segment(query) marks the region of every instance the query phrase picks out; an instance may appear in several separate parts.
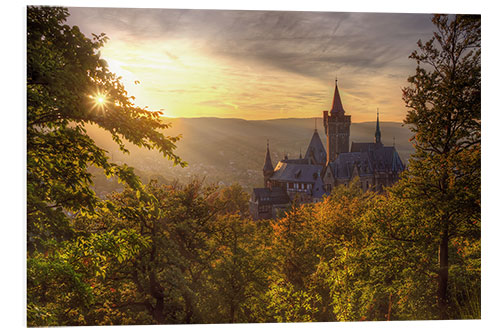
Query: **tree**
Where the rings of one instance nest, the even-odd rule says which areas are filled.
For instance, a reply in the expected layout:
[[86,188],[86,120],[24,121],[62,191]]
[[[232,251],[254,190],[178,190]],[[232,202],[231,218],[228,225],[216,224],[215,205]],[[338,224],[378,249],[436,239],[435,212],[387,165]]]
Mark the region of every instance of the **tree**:
[[66,8],[29,6],[27,10],[27,237],[28,259],[27,264],[28,326],[53,325],[77,325],[85,323],[82,312],[95,302],[96,292],[91,288],[92,282],[104,274],[104,268],[119,263],[139,250],[131,245],[128,233],[93,235],[82,235],[74,227],[74,217],[85,219],[96,214],[100,210],[109,209],[111,202],[101,201],[91,188],[93,178],[87,167],[93,166],[102,169],[108,177],[114,176],[133,189],[142,191],[142,187],[132,168],[110,162],[106,151],[96,145],[86,132],[86,125],[97,125],[109,132],[122,151],[127,152],[124,143],[128,141],[137,146],[158,150],[176,164],[186,164],[173,152],[178,138],[167,136],[162,132],[170,126],[162,122],[160,112],[153,112],[136,106],[117,76],[109,71],[105,60],[100,57],[99,50],[108,38],[103,34],[95,35],[90,39],[84,36],[76,26],[72,27],[64,24],[69,14]]
[[93,213],[100,201],[90,187],[92,180],[87,168],[90,165],[103,169],[107,176],[114,176],[136,189],[139,183],[130,166],[111,164],[105,151],[97,146],[86,133],[85,125],[95,124],[108,131],[123,152],[128,152],[124,145],[125,140],[141,147],[158,150],[177,164],[185,164],[173,151],[178,137],[165,136],[162,131],[170,126],[161,121],[159,112],[148,111],[133,104],[133,98],[128,95],[119,77],[109,71],[105,60],[100,57],[99,50],[108,38],[104,34],[94,35],[92,39],[85,37],[76,26],[70,27],[64,23],[69,14],[67,9],[52,7],[28,7],[27,12],[27,191],[28,247],[31,251],[41,246],[41,240],[54,237],[60,240],[72,233],[68,228],[68,214]]
[[369,273],[361,282],[364,298],[369,301],[369,308],[364,316],[369,320],[424,320],[437,319],[436,311],[435,290],[428,287],[435,285],[437,274],[436,266],[438,261],[435,255],[439,241],[438,227],[426,201],[411,199],[407,193],[411,187],[396,185],[399,189],[392,188],[386,194],[378,196],[375,205],[363,218],[364,232],[368,238],[367,245],[360,257],[362,264],[368,267]]
[[412,53],[410,57],[417,62],[416,74],[408,78],[410,86],[403,89],[403,98],[409,110],[405,122],[414,133],[413,140],[416,150],[410,161],[409,169],[402,181],[399,193],[406,195],[409,200],[424,202],[428,217],[438,236],[439,267],[437,293],[438,305],[441,319],[449,318],[448,289],[450,261],[449,246],[452,238],[463,237],[470,239],[478,238],[480,234],[478,221],[480,214],[480,113],[481,107],[480,90],[481,80],[480,75],[481,65],[480,61],[481,23],[479,16],[457,15],[451,18],[446,15],[435,15],[432,20],[437,30],[428,42],[418,42],[419,50]]
[[266,263],[254,223],[241,217],[239,205],[248,201],[248,196],[238,185],[220,189],[214,186],[203,186],[198,180],[186,185],[173,184],[167,185],[152,181],[139,192],[127,187],[123,192],[112,194],[109,199],[113,203],[111,210],[100,206],[98,215],[88,218],[75,218],[73,227],[87,238],[106,238],[108,234],[126,236],[120,244],[121,257],[116,253],[118,249],[106,256],[107,260],[103,265],[107,268],[106,276],[98,275],[99,280],[92,277],[94,298],[82,316],[86,324],[128,324],[205,323],[210,322],[249,321],[247,313],[243,314],[243,309],[251,305],[249,299],[257,293],[259,280],[265,280],[261,266]]
[[44,253],[36,252],[29,257],[27,263],[27,322],[29,326],[87,325],[121,323],[125,324],[131,323],[124,320],[132,317],[134,323],[141,323],[138,319],[128,314],[122,317],[120,322],[110,320],[116,314],[117,290],[122,294],[126,293],[125,284],[118,284],[115,276],[117,269],[128,265],[143,248],[147,248],[149,244],[148,238],[143,237],[133,230],[121,230],[116,233],[112,231],[82,235],[73,240],[55,243],[51,244]]
[[[265,311],[266,303],[262,296],[267,289],[268,281],[268,274],[273,262],[268,251],[270,240],[270,227],[250,219],[241,217],[238,209],[232,212],[218,216],[212,223],[216,226],[212,238],[213,245],[216,250],[216,255],[211,262],[211,267],[203,282],[207,286],[201,298],[204,306],[204,316],[205,322],[214,323],[228,323],[257,322],[262,319],[258,315]],[[228,193],[233,193],[234,189],[229,189]]]
[[347,187],[341,186],[334,189],[331,194],[320,203],[296,206],[282,218],[273,223],[274,232],[272,252],[276,262],[268,294],[268,306],[272,317],[278,321],[339,321],[360,320],[363,314],[360,284],[366,279],[367,272],[366,257],[361,257],[368,236],[364,234],[363,217],[372,207],[374,193],[361,191],[358,178]]

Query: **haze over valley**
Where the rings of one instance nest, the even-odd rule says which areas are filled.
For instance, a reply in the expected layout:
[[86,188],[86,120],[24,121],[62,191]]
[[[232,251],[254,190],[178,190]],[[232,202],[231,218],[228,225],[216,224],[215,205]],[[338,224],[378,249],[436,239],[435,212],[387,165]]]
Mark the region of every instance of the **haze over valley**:
[[[188,163],[188,167],[173,166],[171,162],[157,152],[129,145],[130,155],[121,153],[109,134],[96,127],[89,127],[88,131],[98,144],[106,149],[114,162],[125,163],[134,167],[145,181],[154,178],[169,182],[176,180],[186,182],[194,178],[205,179],[205,182],[227,185],[237,182],[241,184],[246,191],[250,192],[252,188],[262,186],[262,168],[264,161],[267,140],[269,139],[272,161],[274,165],[287,154],[291,158],[297,158],[300,152],[305,153],[316,124],[320,136],[326,148],[326,140],[322,118],[296,118],[265,120],[253,120],[218,118],[173,118],[167,120],[173,126],[164,132],[171,136],[182,135],[182,139],[178,142],[175,153]],[[393,137],[401,158],[405,164],[414,149],[409,141],[411,133],[407,126],[394,122],[381,122],[382,142],[388,146],[393,145]],[[350,142],[372,142],[375,130],[375,121],[371,122],[351,123]],[[114,181],[106,179],[103,175],[96,174],[96,190],[100,196],[121,187]]]

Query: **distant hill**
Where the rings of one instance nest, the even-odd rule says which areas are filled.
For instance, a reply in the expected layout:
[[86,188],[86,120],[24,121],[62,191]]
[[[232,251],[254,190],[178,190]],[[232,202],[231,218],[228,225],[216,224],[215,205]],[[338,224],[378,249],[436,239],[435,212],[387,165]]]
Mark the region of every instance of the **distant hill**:
[[[290,158],[298,157],[300,152],[305,153],[315,127],[315,118],[297,118],[266,120],[252,120],[217,118],[176,118],[168,120],[173,126],[164,132],[169,135],[182,134],[182,140],[178,142],[177,154],[190,165],[186,168],[172,167],[172,163],[164,158],[158,153],[130,146],[131,155],[123,155],[105,132],[95,127],[88,128],[89,134],[111,154],[113,160],[126,163],[135,167],[144,173],[154,177],[161,176],[168,180],[176,178],[184,182],[194,177],[205,177],[207,181],[228,184],[239,181],[248,191],[255,186],[262,186],[262,169],[266,148],[266,142],[269,138],[272,161],[276,164],[287,153]],[[386,145],[392,145],[394,136],[397,150],[405,163],[414,150],[409,141],[411,134],[408,128],[400,123],[390,122],[381,122],[382,142]],[[351,142],[370,142],[374,141],[375,122],[351,123]],[[326,149],[326,138],[321,118],[317,118],[317,128]]]

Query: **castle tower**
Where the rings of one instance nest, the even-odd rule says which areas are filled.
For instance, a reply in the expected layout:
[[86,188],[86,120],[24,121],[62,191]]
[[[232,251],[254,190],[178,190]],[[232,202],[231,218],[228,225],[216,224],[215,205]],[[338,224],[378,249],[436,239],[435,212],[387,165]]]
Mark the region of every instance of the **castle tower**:
[[323,111],[323,121],[327,138],[327,163],[336,159],[339,153],[345,153],[349,152],[349,141],[350,131],[351,115],[346,115],[342,105],[336,79],[335,84],[335,89],[331,111]]
[[270,185],[269,178],[273,175],[274,171],[273,165],[271,160],[269,146],[269,139],[267,142],[267,150],[265,159],[265,163],[263,168],[264,182],[264,187],[269,187]]
[[377,120],[376,124],[375,139],[375,143],[379,145],[381,145],[382,144],[381,139],[381,134],[379,122],[379,112],[377,108]]

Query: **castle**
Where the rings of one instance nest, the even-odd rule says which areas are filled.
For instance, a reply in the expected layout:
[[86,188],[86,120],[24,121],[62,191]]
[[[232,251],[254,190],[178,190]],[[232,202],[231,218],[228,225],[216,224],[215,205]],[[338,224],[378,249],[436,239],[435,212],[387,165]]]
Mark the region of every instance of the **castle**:
[[298,159],[290,159],[286,156],[273,167],[268,142],[263,170],[264,180],[264,188],[254,188],[250,201],[250,213],[254,219],[275,218],[279,211],[287,209],[292,202],[305,203],[317,202],[322,200],[324,195],[328,195],[335,186],[346,185],[357,176],[363,190],[381,191],[384,186],[390,186],[397,181],[399,175],[405,168],[394,146],[386,146],[382,145],[378,111],[374,142],[368,142],[362,143],[352,142],[349,151],[349,143],[351,116],[346,114],[341,101],[336,80],[332,107],[330,111],[323,111],[323,123],[327,140],[325,149],[316,128],[314,132],[304,157],[300,155]]

